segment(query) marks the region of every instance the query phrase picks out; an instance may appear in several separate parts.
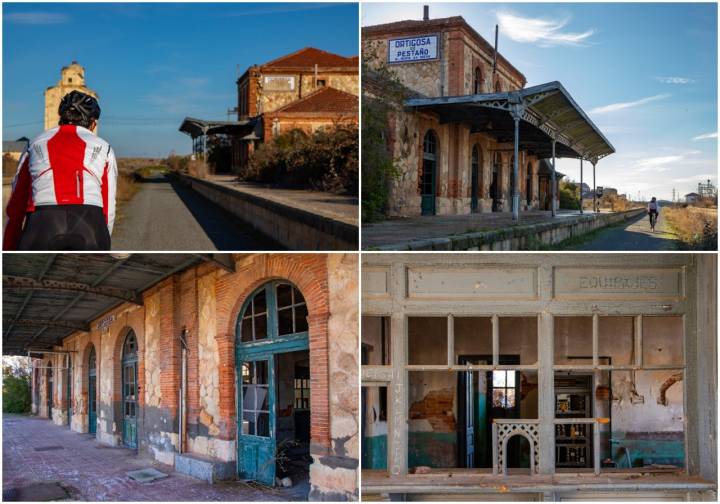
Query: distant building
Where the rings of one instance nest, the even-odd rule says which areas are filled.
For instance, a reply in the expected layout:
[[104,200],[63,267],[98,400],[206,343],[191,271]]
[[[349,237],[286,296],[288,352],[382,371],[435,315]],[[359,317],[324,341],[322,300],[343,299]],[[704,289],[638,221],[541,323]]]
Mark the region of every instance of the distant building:
[[14,141],[3,141],[3,146],[2,148],[3,156],[7,155],[14,160],[18,161],[22,153],[25,149],[29,141],[29,139],[25,137],[22,137]]
[[695,203],[699,202],[702,198],[701,197],[698,193],[692,192],[690,193],[689,193],[684,196],[686,204],[687,203]]
[[223,134],[232,135],[232,171],[239,174],[245,168],[251,155],[257,146],[281,134],[298,129],[308,133],[339,124],[358,123],[359,93],[359,61],[357,56],[347,57],[308,47],[263,64],[250,66],[237,81],[237,121],[207,121],[187,117],[179,129],[193,137],[193,153],[201,153],[207,149],[203,139],[208,135]]
[[45,100],[44,129],[47,130],[57,126],[59,122],[58,108],[61,100],[67,94],[73,91],[79,91],[92,96],[98,98],[96,92],[85,86],[85,71],[83,67],[74,60],[69,66],[66,66],[61,69],[61,77],[57,85],[47,88],[44,94]]

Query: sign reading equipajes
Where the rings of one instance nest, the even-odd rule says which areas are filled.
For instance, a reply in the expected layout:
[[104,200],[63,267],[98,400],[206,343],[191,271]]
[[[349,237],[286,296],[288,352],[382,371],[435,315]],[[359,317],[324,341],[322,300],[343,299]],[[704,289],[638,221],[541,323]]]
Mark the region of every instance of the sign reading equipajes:
[[388,41],[388,63],[394,63],[409,62],[438,59],[438,35],[422,35],[424,36],[396,39],[392,39]]

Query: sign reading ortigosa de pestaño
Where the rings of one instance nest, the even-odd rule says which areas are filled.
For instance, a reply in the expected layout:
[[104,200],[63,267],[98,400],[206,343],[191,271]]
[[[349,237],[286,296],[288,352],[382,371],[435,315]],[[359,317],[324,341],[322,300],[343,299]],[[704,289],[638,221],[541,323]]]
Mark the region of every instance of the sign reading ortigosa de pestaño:
[[432,60],[438,58],[438,35],[424,35],[423,36],[395,39],[388,40],[388,59],[389,63],[411,62],[415,61]]

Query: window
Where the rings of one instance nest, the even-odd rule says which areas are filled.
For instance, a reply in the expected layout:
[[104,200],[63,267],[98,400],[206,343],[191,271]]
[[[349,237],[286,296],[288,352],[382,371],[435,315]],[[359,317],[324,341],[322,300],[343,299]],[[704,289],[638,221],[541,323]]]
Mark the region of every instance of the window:
[[308,330],[307,319],[308,313],[304,298],[296,288],[288,284],[281,284],[277,286],[278,334],[279,336],[304,332]]
[[241,343],[250,343],[263,341],[269,338],[305,334],[308,330],[308,310],[304,298],[298,289],[286,282],[271,282],[257,290],[246,303],[244,310],[238,321],[239,326]]
[[268,378],[268,367],[266,361],[249,361],[242,364],[242,434],[265,437],[269,437],[269,407],[268,395],[269,391]]
[[362,316],[362,352],[361,359],[362,365],[377,365],[386,366],[391,364],[390,317],[368,316]]
[[516,405],[516,397],[515,393],[516,381],[516,371],[493,371],[492,374],[493,398],[493,407],[508,409],[513,409]]
[[297,369],[294,381],[295,397],[295,410],[308,410],[310,407],[310,386],[309,371],[306,367],[302,369],[308,372],[299,373]]
[[473,91],[474,94],[478,94],[482,93],[482,74],[481,69],[478,65],[474,70]]
[[316,87],[320,88],[326,86],[326,80],[324,79],[317,79],[316,83]]

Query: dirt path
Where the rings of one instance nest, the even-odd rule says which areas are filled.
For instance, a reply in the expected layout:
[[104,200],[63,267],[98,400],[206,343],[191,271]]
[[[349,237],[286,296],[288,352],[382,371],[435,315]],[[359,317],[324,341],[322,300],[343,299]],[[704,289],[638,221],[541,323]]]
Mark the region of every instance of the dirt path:
[[650,230],[648,216],[645,214],[634,220],[624,225],[602,230],[591,240],[571,249],[572,250],[601,251],[642,251],[677,250],[678,241],[667,225],[667,220],[663,218],[662,209],[658,220],[655,233]]
[[190,189],[171,182],[162,175],[158,175],[142,183],[139,192],[121,209],[119,219],[112,236],[112,250],[148,251],[157,250],[171,251],[178,250],[210,251],[215,250],[274,250],[280,247],[227,212],[208,201]]

